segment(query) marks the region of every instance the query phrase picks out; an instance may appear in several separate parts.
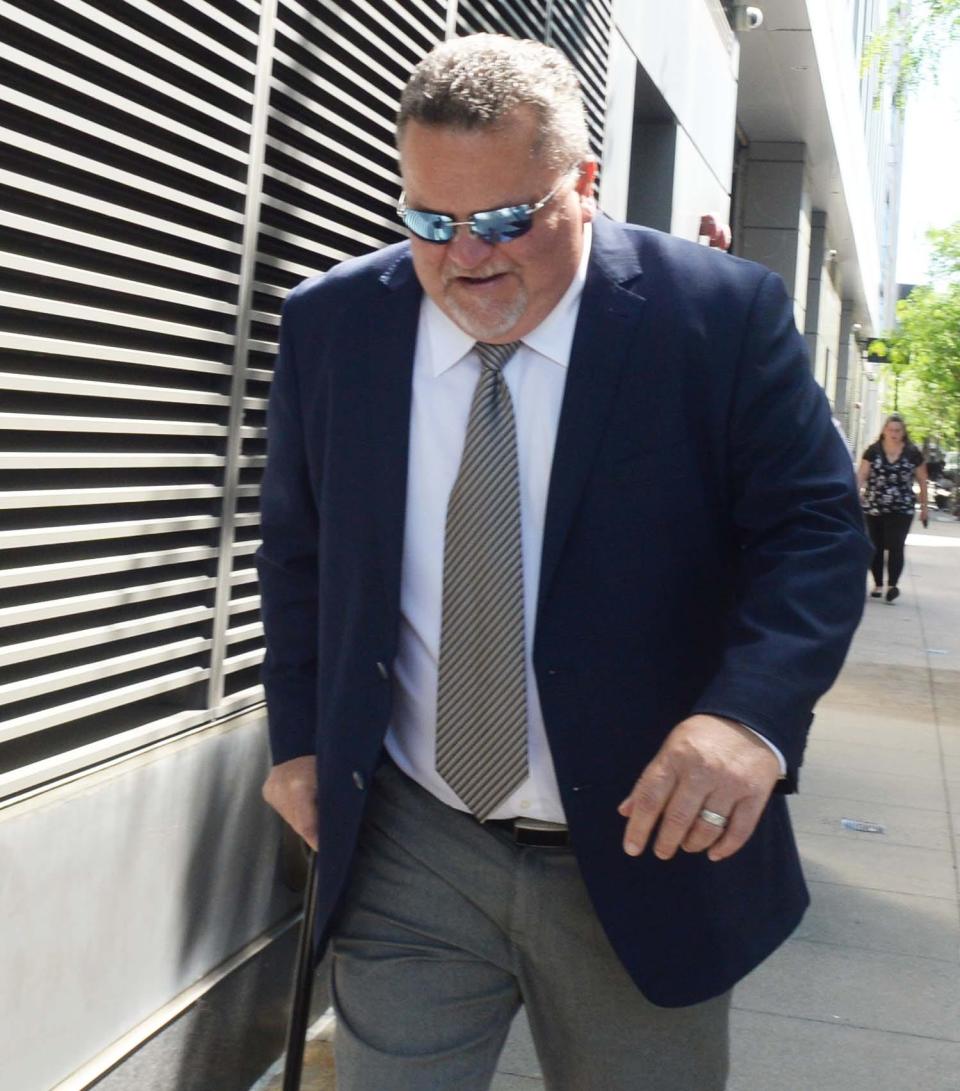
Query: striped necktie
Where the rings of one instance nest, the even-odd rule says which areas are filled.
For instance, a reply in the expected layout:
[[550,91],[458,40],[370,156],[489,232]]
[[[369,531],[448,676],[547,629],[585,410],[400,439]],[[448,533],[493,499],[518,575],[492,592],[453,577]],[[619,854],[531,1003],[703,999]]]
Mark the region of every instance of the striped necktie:
[[482,367],[471,404],[461,464],[448,502],[443,569],[442,617],[439,662],[436,766],[439,774],[481,822],[527,777],[527,724],[522,553],[516,434],[511,396],[501,371],[520,346],[520,341],[502,345],[476,343]]

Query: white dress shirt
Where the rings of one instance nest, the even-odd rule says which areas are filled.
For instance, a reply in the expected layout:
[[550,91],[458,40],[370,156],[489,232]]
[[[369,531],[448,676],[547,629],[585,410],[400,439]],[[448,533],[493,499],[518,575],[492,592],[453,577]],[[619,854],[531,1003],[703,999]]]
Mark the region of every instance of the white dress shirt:
[[[473,339],[453,322],[425,295],[421,306],[414,362],[405,529],[401,583],[401,618],[398,650],[394,665],[393,715],[386,739],[387,751],[400,768],[444,803],[462,810],[468,809],[435,770],[436,710],[442,595],[442,571],[447,503],[459,468],[473,393],[481,370]],[[502,371],[512,399],[517,435],[525,615],[529,777],[490,817],[507,818],[520,815],[556,822],[565,821],[545,730],[531,657],[548,487],[568,365],[590,251],[591,233],[587,224],[581,261],[568,289],[549,315],[526,338]]]
[[[421,306],[414,360],[398,651],[394,662],[392,719],[384,743],[392,759],[408,775],[445,804],[461,810],[468,809],[435,770],[436,716],[446,510],[461,460],[471,402],[481,369],[473,338],[454,323],[425,294]],[[582,258],[568,290],[548,316],[528,335],[502,372],[510,392],[517,429],[525,620],[529,776],[489,817],[496,819],[521,816],[562,823],[565,818],[547,739],[531,657],[548,487],[569,360],[591,245],[591,227],[586,224]]]

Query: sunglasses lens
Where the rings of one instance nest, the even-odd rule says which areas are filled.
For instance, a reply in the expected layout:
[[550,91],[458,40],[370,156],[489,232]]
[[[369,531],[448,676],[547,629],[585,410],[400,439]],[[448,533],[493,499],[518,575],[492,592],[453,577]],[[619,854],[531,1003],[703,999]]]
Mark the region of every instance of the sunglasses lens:
[[516,206],[475,213],[472,219],[472,232],[484,241],[490,243],[506,242],[521,236],[531,228],[532,216],[527,205]]
[[[477,237],[490,244],[510,241],[528,232],[532,224],[532,213],[529,205],[520,205],[475,213],[471,218],[471,231]],[[404,208],[401,215],[402,222],[416,237],[432,243],[447,243],[454,237],[455,221],[448,215],[424,210]]]
[[402,217],[403,224],[416,236],[426,241],[437,243],[445,243],[450,241],[454,233],[452,218],[443,214],[413,209],[404,209]]

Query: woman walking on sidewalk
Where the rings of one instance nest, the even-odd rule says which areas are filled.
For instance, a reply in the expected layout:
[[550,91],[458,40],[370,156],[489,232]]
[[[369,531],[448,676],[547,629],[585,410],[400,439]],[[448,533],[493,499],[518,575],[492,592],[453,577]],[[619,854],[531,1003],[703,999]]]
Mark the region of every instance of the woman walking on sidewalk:
[[920,485],[921,524],[926,528],[928,519],[927,496],[927,470],[921,452],[910,440],[903,417],[895,412],[887,417],[878,440],[864,451],[857,473],[869,532],[875,551],[871,566],[875,586],[870,597],[879,598],[883,595],[884,558],[886,554],[887,580],[886,602],[893,603],[899,594],[898,581],[904,565],[904,543],[914,516],[913,484],[915,479]]

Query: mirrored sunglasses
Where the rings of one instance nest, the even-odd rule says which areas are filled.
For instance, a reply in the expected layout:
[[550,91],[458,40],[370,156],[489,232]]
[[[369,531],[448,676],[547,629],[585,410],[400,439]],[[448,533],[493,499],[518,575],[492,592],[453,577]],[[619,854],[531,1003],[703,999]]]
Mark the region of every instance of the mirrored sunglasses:
[[457,227],[468,226],[471,234],[490,244],[509,242],[527,233],[532,225],[533,215],[547,204],[557,193],[573,172],[569,170],[545,197],[534,203],[528,203],[476,212],[464,221],[456,221],[449,214],[410,208],[406,205],[405,194],[401,194],[397,210],[398,217],[412,234],[425,241],[440,244],[448,243],[453,239]]

